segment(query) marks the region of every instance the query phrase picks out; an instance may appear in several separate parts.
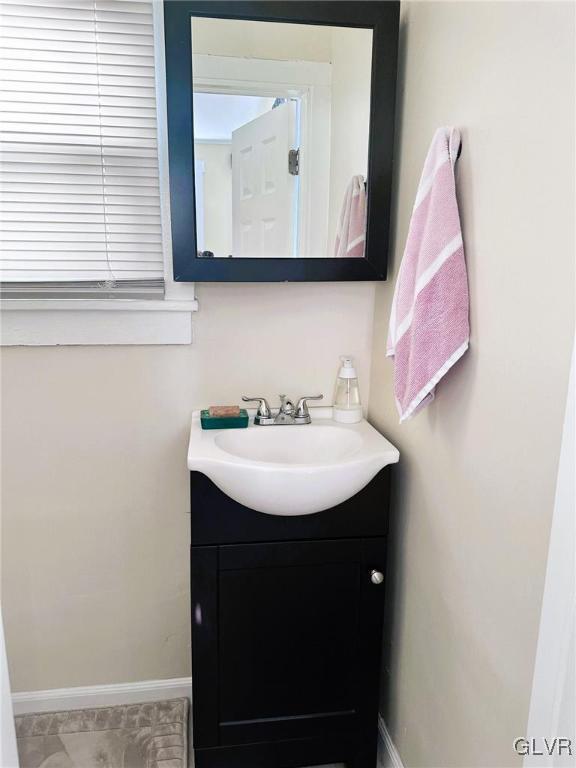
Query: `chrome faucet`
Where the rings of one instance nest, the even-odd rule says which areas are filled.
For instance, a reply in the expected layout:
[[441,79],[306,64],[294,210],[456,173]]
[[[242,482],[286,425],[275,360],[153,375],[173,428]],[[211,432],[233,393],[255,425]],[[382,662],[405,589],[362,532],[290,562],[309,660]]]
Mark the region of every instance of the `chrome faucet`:
[[281,403],[277,413],[274,416],[265,397],[252,397],[242,396],[243,402],[258,402],[258,407],[256,415],[254,419],[254,424],[262,426],[279,425],[302,425],[311,423],[311,417],[308,408],[307,402],[311,400],[319,400],[323,399],[323,395],[301,397],[298,401],[296,405],[283,393],[280,397]]

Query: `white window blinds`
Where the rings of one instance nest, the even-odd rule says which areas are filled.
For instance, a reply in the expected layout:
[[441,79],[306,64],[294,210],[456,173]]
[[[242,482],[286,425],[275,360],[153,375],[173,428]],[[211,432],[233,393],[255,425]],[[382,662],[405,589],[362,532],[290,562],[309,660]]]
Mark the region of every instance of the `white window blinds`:
[[83,295],[111,295],[116,291],[146,295],[162,290],[163,271],[157,145],[152,0],[0,0],[0,108],[1,112],[0,199],[1,276],[3,292],[36,295],[57,294],[71,288]]

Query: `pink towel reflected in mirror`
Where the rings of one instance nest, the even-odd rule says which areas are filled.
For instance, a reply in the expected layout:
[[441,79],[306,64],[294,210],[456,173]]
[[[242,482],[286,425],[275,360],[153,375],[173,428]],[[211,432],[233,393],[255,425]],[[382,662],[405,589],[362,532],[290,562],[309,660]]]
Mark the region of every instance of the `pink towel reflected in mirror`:
[[366,228],[366,200],[365,179],[361,174],[352,178],[346,189],[339,220],[335,243],[334,256],[338,258],[363,258],[365,250]]

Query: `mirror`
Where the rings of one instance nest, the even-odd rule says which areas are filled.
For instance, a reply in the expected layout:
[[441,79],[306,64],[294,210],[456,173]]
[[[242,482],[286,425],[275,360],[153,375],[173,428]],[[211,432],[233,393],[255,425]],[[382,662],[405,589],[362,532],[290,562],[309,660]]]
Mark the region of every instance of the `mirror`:
[[365,244],[372,49],[372,29],[231,19],[191,18],[192,52],[196,223],[198,258],[364,258]]
[[399,2],[301,0],[274,1],[164,0],[168,142],[174,280],[236,281],[379,280],[386,277],[393,150]]

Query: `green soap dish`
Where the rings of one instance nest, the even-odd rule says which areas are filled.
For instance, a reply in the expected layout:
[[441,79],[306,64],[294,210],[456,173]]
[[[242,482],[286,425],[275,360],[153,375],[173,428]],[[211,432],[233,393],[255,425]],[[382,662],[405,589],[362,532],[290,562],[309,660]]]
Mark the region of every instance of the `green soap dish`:
[[237,416],[210,416],[208,409],[204,410],[201,410],[201,425],[203,430],[223,429],[246,428],[249,422],[249,417],[247,411],[244,409],[240,409],[240,414]]

